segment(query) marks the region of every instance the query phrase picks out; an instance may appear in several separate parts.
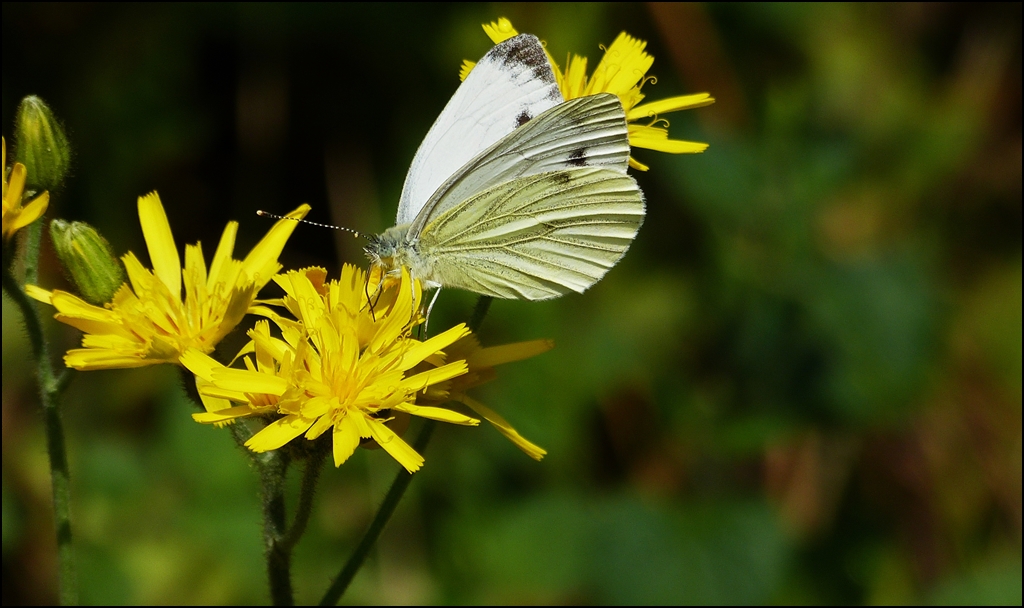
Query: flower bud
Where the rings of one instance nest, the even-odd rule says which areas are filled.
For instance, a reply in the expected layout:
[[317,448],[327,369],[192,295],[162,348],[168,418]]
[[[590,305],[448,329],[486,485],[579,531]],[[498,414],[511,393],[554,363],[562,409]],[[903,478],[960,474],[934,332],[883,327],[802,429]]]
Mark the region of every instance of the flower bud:
[[15,118],[16,160],[26,166],[28,177],[28,186],[30,190],[52,190],[59,186],[68,172],[70,161],[70,147],[63,129],[51,110],[38,96],[26,96],[20,104]]
[[89,224],[82,222],[66,222],[55,218],[50,225],[51,238],[58,256],[71,281],[76,285],[83,299],[92,304],[101,305],[111,301],[115,292],[125,282],[125,274],[122,265],[114,255],[108,242]]

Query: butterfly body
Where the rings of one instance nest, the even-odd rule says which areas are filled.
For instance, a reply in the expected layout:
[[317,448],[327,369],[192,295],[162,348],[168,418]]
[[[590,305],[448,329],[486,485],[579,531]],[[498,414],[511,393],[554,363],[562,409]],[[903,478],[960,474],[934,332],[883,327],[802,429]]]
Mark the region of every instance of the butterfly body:
[[440,287],[441,283],[430,278],[433,274],[432,266],[429,262],[429,258],[420,255],[418,240],[414,239],[410,241],[408,237],[411,224],[407,223],[402,225],[395,226],[378,235],[369,237],[369,244],[365,248],[372,265],[381,267],[386,275],[399,276],[402,267],[408,268],[411,275],[421,280],[426,288],[433,288]]
[[642,192],[627,171],[629,147],[625,115],[619,100],[609,93],[563,102],[540,42],[534,36],[520,35],[496,46],[474,68],[429,132],[410,167],[400,202],[396,226],[371,239],[366,249],[372,263],[393,274],[405,267],[428,287],[455,287],[495,297],[540,300],[583,291],[595,283],[624,255],[643,221],[645,210]]

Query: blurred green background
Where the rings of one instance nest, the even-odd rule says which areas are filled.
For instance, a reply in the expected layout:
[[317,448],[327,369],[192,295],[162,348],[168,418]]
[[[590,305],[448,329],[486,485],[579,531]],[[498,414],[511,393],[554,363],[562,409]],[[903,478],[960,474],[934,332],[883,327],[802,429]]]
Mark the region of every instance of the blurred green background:
[[[672,136],[711,143],[706,154],[674,157],[640,149],[649,217],[627,257],[589,292],[542,303],[496,301],[479,335],[488,344],[551,336],[555,351],[499,370],[500,380],[474,393],[550,452],[538,465],[489,428],[440,427],[404,502],[345,603],[1020,603],[1022,518],[1021,5],[303,5],[19,5],[3,4],[2,129],[10,137],[16,104],[26,94],[41,95],[64,121],[75,151],[72,179],[51,198],[49,217],[89,221],[106,234],[117,252],[145,252],[135,208],[136,196],[158,189],[179,243],[202,241],[209,255],[227,220],[241,220],[238,253],[243,255],[271,225],[253,212],[313,204],[309,219],[378,232],[390,226],[406,168],[421,138],[457,86],[460,60],[479,58],[491,45],[478,24],[502,16],[543,39],[558,60],[576,51],[596,60],[621,29],[648,41],[658,82],[644,88],[650,99],[709,90],[716,105],[670,116]],[[257,479],[225,431],[194,423],[174,368],[80,373],[64,397],[83,601],[90,603],[266,603],[268,598],[261,548]],[[3,299],[3,603],[55,602],[55,546],[42,426],[19,314]],[[398,467],[384,452],[361,450],[348,464],[325,472],[312,523],[294,558],[297,601],[316,602],[351,550]],[[282,258],[286,266],[365,264],[357,241],[341,233],[300,226]],[[466,318],[474,298],[446,290],[432,321],[440,328]],[[48,249],[42,275],[47,287],[66,286]],[[76,331],[52,324],[56,351],[77,345]]]

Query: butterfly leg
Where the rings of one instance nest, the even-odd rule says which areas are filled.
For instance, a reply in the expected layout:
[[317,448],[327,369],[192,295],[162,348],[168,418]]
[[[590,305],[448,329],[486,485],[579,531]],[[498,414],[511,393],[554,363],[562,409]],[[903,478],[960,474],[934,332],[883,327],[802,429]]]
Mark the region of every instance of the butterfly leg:
[[372,295],[371,294],[368,289],[370,277],[370,270],[366,274],[366,278],[364,284],[364,292],[371,317],[375,323],[376,322],[375,309],[377,303],[382,295],[384,282],[383,279],[378,283]]
[[424,324],[424,334],[428,336],[427,332],[430,314],[434,305],[437,300],[442,288],[439,286],[436,290],[427,308]]

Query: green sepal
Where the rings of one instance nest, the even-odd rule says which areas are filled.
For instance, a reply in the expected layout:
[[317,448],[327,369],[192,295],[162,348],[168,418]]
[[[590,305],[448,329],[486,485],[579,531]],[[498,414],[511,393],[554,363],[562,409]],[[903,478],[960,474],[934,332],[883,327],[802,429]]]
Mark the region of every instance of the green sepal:
[[28,190],[53,190],[60,186],[67,174],[70,166],[71,153],[69,143],[62,126],[46,103],[36,96],[28,96],[23,99],[18,108],[15,121],[15,159],[26,166],[28,179],[26,184]]
[[116,291],[125,281],[125,272],[121,263],[114,255],[110,245],[96,229],[84,222],[73,222],[69,223],[56,218],[50,225],[50,232],[54,248],[70,280],[75,284],[84,300],[95,305],[101,305],[111,301]]

